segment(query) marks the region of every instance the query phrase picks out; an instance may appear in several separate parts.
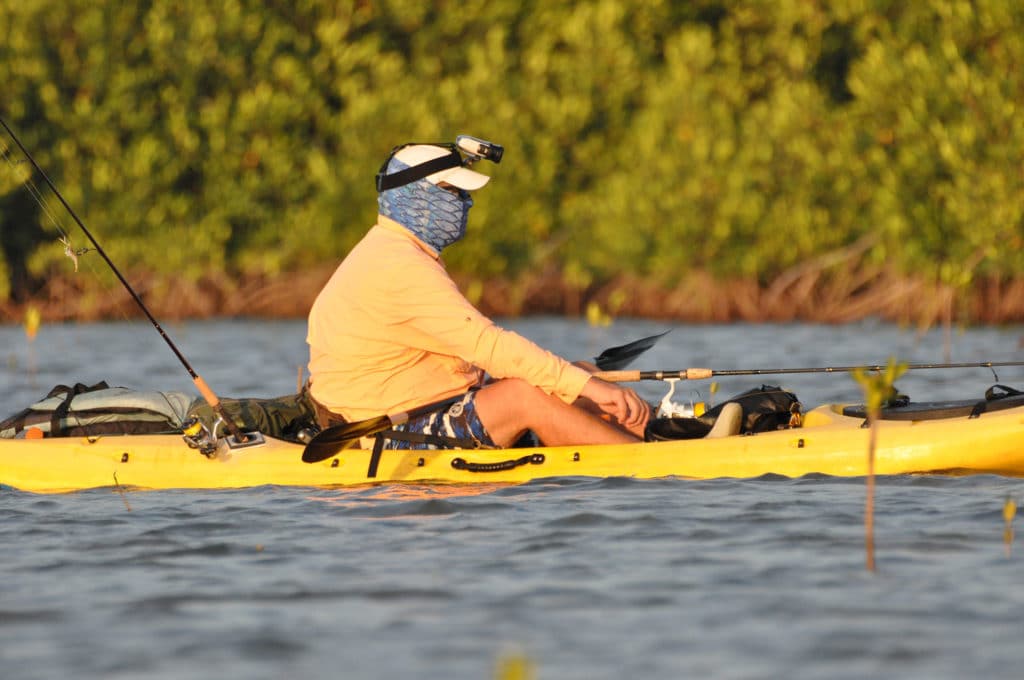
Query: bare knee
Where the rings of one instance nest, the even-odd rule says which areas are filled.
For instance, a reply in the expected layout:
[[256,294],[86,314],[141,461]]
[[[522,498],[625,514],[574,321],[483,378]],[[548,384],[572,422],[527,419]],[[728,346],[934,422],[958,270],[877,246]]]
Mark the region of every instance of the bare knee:
[[500,404],[502,411],[523,418],[558,399],[525,381],[517,378],[510,378],[496,381],[482,389],[477,401],[482,397],[495,404]]
[[507,379],[494,382],[481,389],[475,400],[478,416],[494,442],[500,446],[509,446],[527,430],[532,430],[543,443],[550,446],[565,445],[575,443],[624,443],[637,441],[636,437],[619,429],[592,414],[565,402],[524,381],[516,379]]
[[566,405],[560,400],[523,380],[516,378],[497,380],[482,388],[475,399],[478,415],[494,441],[500,444],[506,444],[515,440],[529,429],[534,427],[539,415]]

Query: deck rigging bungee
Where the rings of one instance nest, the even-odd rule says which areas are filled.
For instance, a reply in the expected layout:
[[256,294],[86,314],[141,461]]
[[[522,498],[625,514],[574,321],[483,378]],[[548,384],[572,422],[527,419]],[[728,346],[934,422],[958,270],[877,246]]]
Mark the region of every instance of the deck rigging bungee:
[[[233,448],[256,445],[263,441],[262,436],[257,432],[244,433],[225,412],[217,396],[198,373],[194,369],[149,310],[140,297],[124,277],[51,180],[6,122],[0,116],[0,123],[24,155],[81,229],[92,244],[96,252],[101,256],[172,351],[189,374],[200,393],[222,420],[231,434],[227,439],[228,445]],[[72,251],[68,237],[64,234],[65,251],[77,255],[82,254],[86,251]],[[49,212],[37,191],[33,191],[33,195],[44,211]],[[77,256],[73,258],[77,271]]]

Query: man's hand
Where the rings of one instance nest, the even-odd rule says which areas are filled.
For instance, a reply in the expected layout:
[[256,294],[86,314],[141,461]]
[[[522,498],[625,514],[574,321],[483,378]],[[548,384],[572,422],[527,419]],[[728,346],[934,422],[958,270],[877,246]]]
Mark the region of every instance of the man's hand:
[[584,386],[580,396],[594,405],[603,413],[607,414],[618,424],[639,437],[643,437],[645,427],[650,417],[651,409],[649,404],[638,396],[634,390],[612,383],[601,380],[595,377],[591,377]]

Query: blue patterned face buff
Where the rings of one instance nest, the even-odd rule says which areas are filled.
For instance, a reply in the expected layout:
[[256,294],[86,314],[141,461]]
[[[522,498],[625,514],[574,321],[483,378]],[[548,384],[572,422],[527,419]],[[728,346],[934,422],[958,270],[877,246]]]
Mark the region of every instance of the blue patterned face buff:
[[[439,253],[446,247],[460,240],[465,234],[469,209],[474,204],[468,193],[459,189],[457,194],[435,185],[424,178],[402,186],[381,192],[378,196],[379,213],[399,223]],[[392,159],[387,168],[389,174],[410,167],[397,159]]]

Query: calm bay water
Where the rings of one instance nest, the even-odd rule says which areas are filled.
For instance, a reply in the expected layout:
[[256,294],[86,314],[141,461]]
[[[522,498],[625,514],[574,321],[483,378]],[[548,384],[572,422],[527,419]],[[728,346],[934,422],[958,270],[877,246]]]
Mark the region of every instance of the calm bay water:
[[[50,497],[0,487],[0,678],[193,678],[366,677],[492,678],[499,659],[518,654],[530,659],[539,678],[1018,677],[1024,656],[1020,635],[1024,604],[1024,546],[1004,546],[1002,507],[1008,497],[1024,501],[1024,481],[990,476],[881,478],[876,499],[878,573],[865,572],[862,529],[863,480],[812,476],[709,481],[568,478],[507,487],[380,486],[354,489],[260,488],[246,490],[129,492],[123,497],[110,488]],[[636,364],[638,368],[757,368],[884,363],[891,354],[915,363],[947,360],[941,331],[924,334],[874,322],[847,326],[777,325],[683,326],[622,320],[607,328],[548,318],[508,321],[508,326],[571,358],[591,358],[605,348],[672,327],[672,332]],[[30,404],[58,383],[106,381],[141,389],[193,389],[188,377],[150,325],[127,323],[45,326],[30,344],[19,326],[0,326],[3,385],[0,415]],[[294,391],[305,352],[301,322],[218,321],[168,326],[168,331],[212,388],[223,396],[271,396]],[[859,389],[849,376],[824,374],[723,379],[714,398],[702,382],[697,396],[712,401],[768,381],[794,390],[805,404],[858,399]],[[980,396],[997,379],[985,369],[916,371],[900,380],[901,390],[919,400]],[[965,362],[1024,359],[1024,327],[953,332],[948,359]],[[1000,370],[998,382],[1024,388],[1024,368]],[[642,394],[657,401],[663,386],[646,382]]]

